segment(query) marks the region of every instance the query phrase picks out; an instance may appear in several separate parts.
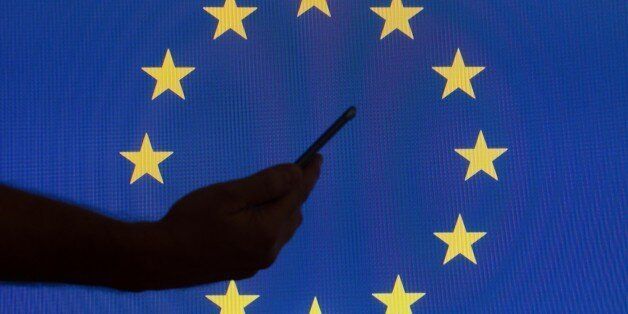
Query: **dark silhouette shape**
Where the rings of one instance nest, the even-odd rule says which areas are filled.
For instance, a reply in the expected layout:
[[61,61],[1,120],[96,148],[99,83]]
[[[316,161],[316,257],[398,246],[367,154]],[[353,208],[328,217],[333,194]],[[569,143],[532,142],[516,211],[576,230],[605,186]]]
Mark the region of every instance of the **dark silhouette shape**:
[[357,109],[352,106],[347,109],[316,141],[295,161],[295,165],[296,164],[303,168],[315,157],[319,150],[323,148],[329,140],[330,140],[350,121],[355,117],[357,113]]
[[71,205],[33,195],[0,185],[0,281],[57,282],[105,286],[123,290],[136,291],[182,287],[232,279],[236,280],[250,277],[273,263],[282,247],[290,240],[302,221],[301,206],[313,188],[319,176],[322,158],[319,154],[303,169],[294,164],[284,164],[267,169],[246,178],[213,185],[192,192],[175,203],[165,217],[157,222],[126,223]]

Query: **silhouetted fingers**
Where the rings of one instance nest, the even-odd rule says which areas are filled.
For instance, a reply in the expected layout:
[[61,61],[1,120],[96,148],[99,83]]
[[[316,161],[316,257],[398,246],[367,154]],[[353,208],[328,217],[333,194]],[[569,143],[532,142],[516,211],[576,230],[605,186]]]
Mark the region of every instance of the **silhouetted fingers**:
[[262,216],[267,223],[272,224],[277,228],[280,228],[292,214],[297,209],[298,209],[307,198],[314,187],[320,175],[320,171],[322,162],[322,157],[318,154],[307,167],[303,171],[303,180],[297,185],[287,194],[267,205],[263,210]]
[[282,164],[264,170],[245,178],[224,183],[222,187],[229,195],[230,201],[237,204],[240,207],[252,206],[268,202],[286,195],[293,189],[293,187],[301,182],[303,177],[303,172],[299,167],[293,164]]
[[317,154],[313,159],[311,164],[304,170],[303,179],[304,177],[303,184],[303,188],[301,196],[301,203],[305,202],[309,196],[311,192],[315,186],[320,176],[321,168],[323,160],[323,155]]
[[290,217],[282,229],[278,239],[278,243],[280,248],[284,246],[290,240],[301,225],[303,220],[303,216],[300,208],[295,210]]

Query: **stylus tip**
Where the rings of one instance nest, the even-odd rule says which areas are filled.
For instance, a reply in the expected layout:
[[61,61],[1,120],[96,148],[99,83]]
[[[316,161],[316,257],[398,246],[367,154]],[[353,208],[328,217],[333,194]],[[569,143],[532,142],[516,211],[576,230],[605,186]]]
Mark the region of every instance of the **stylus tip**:
[[353,106],[351,107],[345,111],[344,116],[347,119],[351,119],[355,117],[357,113],[357,111],[356,107]]

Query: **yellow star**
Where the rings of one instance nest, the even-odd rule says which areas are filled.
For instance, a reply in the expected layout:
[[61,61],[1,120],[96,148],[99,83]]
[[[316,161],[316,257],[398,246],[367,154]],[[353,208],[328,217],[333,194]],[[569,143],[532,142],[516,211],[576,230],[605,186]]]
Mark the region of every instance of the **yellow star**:
[[406,293],[403,284],[399,275],[398,275],[395,282],[392,293],[375,293],[372,295],[387,306],[386,314],[412,314],[411,305],[423,297],[426,293]]
[[163,180],[159,168],[159,164],[170,156],[174,152],[160,151],[154,151],[151,144],[148,134],[145,135],[139,152],[120,152],[121,155],[136,165],[135,166],[130,182],[132,184],[147,173],[159,182],[163,184]]
[[315,297],[312,304],[309,314],[322,314],[319,304],[316,297]]
[[455,149],[455,151],[469,161],[469,166],[466,174],[465,181],[469,179],[480,171],[483,171],[496,180],[499,180],[494,166],[493,161],[507,151],[507,148],[488,148],[482,131],[480,131],[474,148],[470,149]]
[[371,7],[371,10],[384,19],[385,19],[385,23],[381,35],[380,39],[382,39],[397,29],[412,39],[414,39],[411,27],[410,28],[409,20],[423,10],[423,7],[404,7],[402,1],[403,0],[392,0],[391,7]]
[[448,244],[448,248],[446,254],[443,265],[447,263],[456,256],[461,254],[475,264],[477,264],[473,250],[472,245],[484,236],[487,232],[467,232],[461,215],[459,215],[455,226],[453,232],[436,232],[433,234],[444,242]]
[[327,0],[301,0],[301,2],[298,13],[298,17],[312,8],[315,7],[326,15],[330,17],[331,17],[331,14],[328,5]]
[[226,0],[223,7],[204,7],[204,10],[214,17],[219,20],[217,28],[213,38],[216,39],[230,29],[234,31],[246,40],[247,38],[246,32],[242,20],[245,18],[256,10],[256,7],[238,7],[235,0]]
[[157,80],[152,98],[153,100],[167,90],[170,90],[183,99],[185,98],[181,83],[180,81],[194,70],[196,68],[190,67],[175,67],[175,65],[170,50],[168,49],[161,67],[144,67],[141,69],[152,77]]
[[442,100],[456,90],[460,89],[475,99],[474,91],[470,80],[485,69],[485,67],[466,67],[459,48],[456,53],[451,67],[434,67],[432,69],[447,79],[447,82],[442,96]]
[[247,306],[259,297],[258,295],[240,295],[235,281],[231,280],[229,284],[225,295],[206,295],[205,297],[217,305],[221,308],[220,314],[245,314],[244,308]]

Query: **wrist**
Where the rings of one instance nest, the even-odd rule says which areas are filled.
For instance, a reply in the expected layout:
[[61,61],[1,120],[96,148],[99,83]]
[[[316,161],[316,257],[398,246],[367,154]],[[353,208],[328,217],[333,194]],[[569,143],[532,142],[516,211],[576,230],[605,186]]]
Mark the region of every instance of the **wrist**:
[[114,283],[115,286],[126,290],[139,290],[156,289],[162,280],[161,276],[165,275],[168,265],[172,263],[173,250],[174,246],[163,223],[159,222],[143,222],[139,223],[126,223],[122,226],[122,230],[116,238],[120,249],[120,266],[117,278]]

